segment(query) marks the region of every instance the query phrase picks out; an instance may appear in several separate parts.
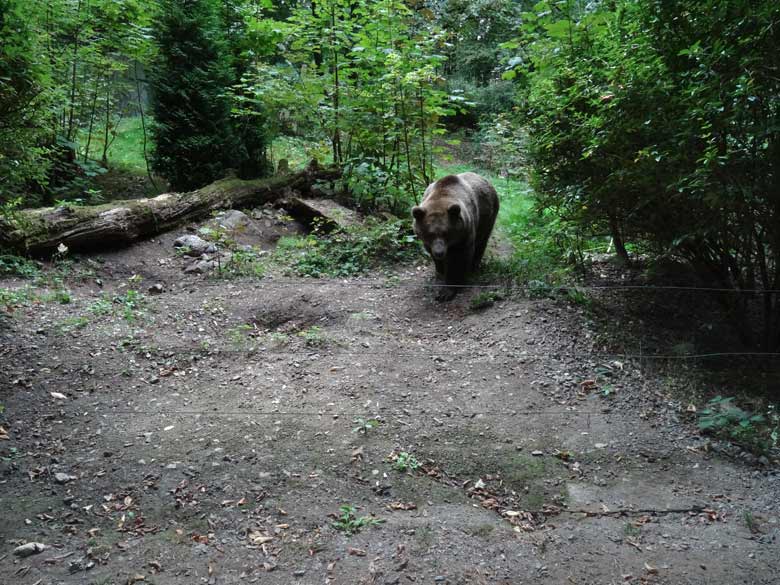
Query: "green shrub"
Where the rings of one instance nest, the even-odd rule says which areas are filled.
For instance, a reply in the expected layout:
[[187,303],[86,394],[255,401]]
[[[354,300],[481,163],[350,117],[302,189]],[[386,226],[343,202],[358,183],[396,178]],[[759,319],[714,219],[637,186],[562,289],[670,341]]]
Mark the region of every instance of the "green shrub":
[[[780,77],[776,56],[780,50],[780,4],[772,0],[722,2],[715,0],[623,0],[585,5],[544,0],[523,16],[522,37],[505,46],[517,49],[519,69],[506,72],[507,79],[520,75],[523,122],[528,132],[528,150],[539,207],[577,228],[583,238],[610,233],[618,253],[628,261],[629,243],[641,243],[656,256],[673,256],[686,260],[704,278],[726,288],[776,290],[780,271],[780,215],[776,179],[780,171],[780,113],[776,97],[780,91]],[[759,328],[752,319],[749,295],[721,295],[727,314],[745,343],[773,351],[780,347],[780,305],[767,295]]]
[[280,240],[275,256],[295,273],[303,276],[320,277],[346,277],[358,275],[376,267],[387,266],[403,261],[410,261],[420,256],[422,248],[411,233],[411,221],[398,219],[386,220],[368,219],[365,224],[327,233],[316,229],[314,233],[301,238],[284,238]]

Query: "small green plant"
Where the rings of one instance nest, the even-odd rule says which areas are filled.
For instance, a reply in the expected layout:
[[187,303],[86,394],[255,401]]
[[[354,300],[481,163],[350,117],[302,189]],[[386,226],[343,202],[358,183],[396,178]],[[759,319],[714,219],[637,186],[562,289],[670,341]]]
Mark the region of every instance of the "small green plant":
[[17,447],[10,447],[8,450],[8,455],[0,457],[0,460],[5,461],[3,462],[9,463],[16,459],[20,458],[20,455]]
[[290,336],[281,332],[275,331],[268,334],[268,338],[270,339],[271,343],[277,346],[283,346],[288,344],[290,340]]
[[751,533],[756,534],[761,532],[760,526],[758,522],[750,509],[743,512],[743,518],[747,527]]
[[768,416],[742,409],[734,403],[735,397],[727,397],[717,396],[708,402],[706,407],[699,412],[698,426],[701,431],[723,436],[751,450],[763,453],[777,446],[778,432],[780,424],[773,405],[768,408]]
[[58,302],[61,304],[68,304],[71,302],[72,298],[69,291],[64,288],[55,288],[55,289],[41,296],[41,300],[45,302]]
[[343,532],[347,535],[352,535],[358,532],[365,526],[377,526],[385,521],[370,516],[356,517],[356,507],[349,505],[342,505],[339,509],[340,513],[335,521],[331,524],[337,530]]
[[129,324],[135,321],[140,311],[143,300],[139,292],[133,289],[128,289],[123,296],[116,295],[113,301],[121,307],[123,317]]
[[75,317],[69,318],[65,320],[59,324],[58,329],[60,333],[66,333],[78,329],[82,329],[88,325],[90,321],[87,316],[81,316],[79,317]]
[[588,307],[591,305],[591,299],[586,292],[581,289],[574,287],[567,287],[566,290],[566,296],[570,302],[581,306]]
[[112,304],[108,301],[101,298],[90,305],[87,310],[94,315],[99,316],[106,315],[112,312]]
[[414,455],[407,452],[399,452],[393,463],[394,469],[400,472],[413,471],[417,470],[421,465]]
[[369,419],[358,418],[353,421],[357,426],[351,431],[354,433],[360,433],[367,434],[370,429],[377,427],[381,422],[377,419],[373,418]]
[[224,278],[243,276],[249,276],[257,278],[262,278],[265,274],[265,265],[261,262],[259,252],[253,249],[235,249],[230,256],[229,260],[223,264],[220,263],[217,271],[217,275]]
[[553,287],[545,282],[538,280],[532,280],[528,281],[526,290],[529,298],[534,299],[541,299],[551,297],[554,291]]
[[327,341],[327,337],[323,333],[321,327],[317,326],[313,326],[305,330],[299,332],[298,335],[303,338],[306,345],[310,347],[319,347],[325,345]]
[[628,537],[634,538],[638,537],[641,533],[640,527],[635,524],[631,522],[627,522],[624,527],[624,534]]
[[4,275],[19,276],[23,278],[34,278],[40,275],[40,270],[39,264],[29,259],[19,256],[8,254],[0,255],[0,275]]
[[39,300],[38,296],[33,289],[27,287],[19,289],[12,289],[0,288],[0,307],[4,308],[6,311],[10,311],[17,307],[28,304],[30,302]]
[[248,335],[253,329],[252,325],[246,324],[242,324],[238,326],[230,329],[227,332],[228,337],[233,344],[239,347],[245,345],[248,341]]
[[497,291],[484,291],[474,296],[470,302],[470,309],[473,311],[477,311],[485,309],[504,299],[503,294]]

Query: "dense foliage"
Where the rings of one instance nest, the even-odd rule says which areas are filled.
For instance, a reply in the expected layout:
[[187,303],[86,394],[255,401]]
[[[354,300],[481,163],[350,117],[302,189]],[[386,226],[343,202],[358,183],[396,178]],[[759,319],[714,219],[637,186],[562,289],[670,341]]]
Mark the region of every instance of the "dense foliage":
[[345,185],[362,205],[405,209],[410,201],[433,177],[434,137],[440,133],[440,117],[453,111],[441,77],[443,35],[435,24],[424,19],[400,0],[322,0],[293,4],[288,18],[276,21],[272,8],[248,18],[248,27],[255,37],[254,52],[258,57],[254,69],[246,71],[239,89],[244,104],[256,104],[270,115],[275,132],[304,137],[312,147],[309,153],[316,158],[327,158],[344,168]]
[[1,0],[0,5],[0,28],[3,40],[0,51],[0,173],[4,177],[0,188],[0,205],[21,196],[26,204],[88,196],[89,178],[101,170],[92,160],[106,164],[107,152],[119,121],[134,108],[138,85],[135,79],[137,67],[147,60],[151,48],[146,30],[152,13],[150,3],[139,0],[92,0]]
[[[584,11],[567,2],[541,2],[525,15],[521,37],[511,44],[524,64],[518,77],[523,83],[523,108],[530,138],[528,145],[541,207],[574,221],[589,233],[610,233],[623,256],[629,244],[644,245],[651,253],[685,259],[708,281],[728,288],[774,290],[780,288],[780,191],[779,187],[780,75],[780,6],[771,0],[753,1],[644,0],[590,4]],[[730,316],[739,326],[745,342],[769,348],[780,347],[780,313],[777,294],[764,293],[762,332],[754,336],[748,314],[751,295],[731,295],[726,298]]]

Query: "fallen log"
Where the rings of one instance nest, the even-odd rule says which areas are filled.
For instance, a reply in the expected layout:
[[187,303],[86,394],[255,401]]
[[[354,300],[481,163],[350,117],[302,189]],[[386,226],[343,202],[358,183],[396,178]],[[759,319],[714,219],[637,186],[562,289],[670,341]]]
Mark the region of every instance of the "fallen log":
[[257,180],[243,180],[235,178],[226,178],[194,191],[185,193],[166,193],[149,199],[120,200],[97,206],[65,206],[24,210],[14,213],[12,218],[0,218],[0,248],[33,254],[50,253],[62,244],[74,251],[88,251],[123,246],[143,238],[165,232],[183,223],[207,218],[213,210],[254,207],[297,193],[305,196],[311,193],[313,184],[338,178],[339,170],[332,168],[324,169],[313,163],[301,172]]

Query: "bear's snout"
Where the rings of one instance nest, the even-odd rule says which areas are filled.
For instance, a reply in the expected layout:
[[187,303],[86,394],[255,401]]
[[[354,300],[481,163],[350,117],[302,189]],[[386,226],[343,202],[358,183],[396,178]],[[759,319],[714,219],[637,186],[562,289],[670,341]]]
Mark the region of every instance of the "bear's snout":
[[442,239],[437,239],[432,242],[430,251],[433,258],[437,260],[442,260],[446,257],[447,247],[446,242]]

